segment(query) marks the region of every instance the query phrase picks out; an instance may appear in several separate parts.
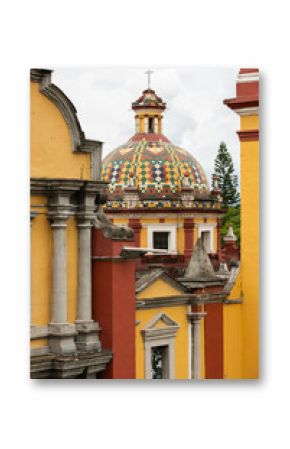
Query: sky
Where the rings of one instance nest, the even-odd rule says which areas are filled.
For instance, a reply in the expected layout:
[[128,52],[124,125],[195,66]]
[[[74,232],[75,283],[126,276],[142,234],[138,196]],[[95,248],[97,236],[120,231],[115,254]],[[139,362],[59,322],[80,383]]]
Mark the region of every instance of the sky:
[[[224,141],[233,158],[235,171],[239,176],[239,143],[236,131],[239,126],[239,120],[237,115],[223,105],[223,100],[235,96],[236,77],[239,67],[212,67],[180,68],[150,67],[154,72],[151,76],[151,86],[167,105],[163,121],[163,133],[169,138],[171,142],[182,147],[194,155],[203,167],[210,183],[214,167],[214,162],[220,142]],[[147,87],[146,67],[119,67],[63,68],[59,67],[54,70],[52,81],[63,90],[76,107],[79,119],[86,138],[99,140],[103,142],[103,157],[116,147],[126,142],[135,132],[134,113],[131,108],[131,103],[136,100]]]

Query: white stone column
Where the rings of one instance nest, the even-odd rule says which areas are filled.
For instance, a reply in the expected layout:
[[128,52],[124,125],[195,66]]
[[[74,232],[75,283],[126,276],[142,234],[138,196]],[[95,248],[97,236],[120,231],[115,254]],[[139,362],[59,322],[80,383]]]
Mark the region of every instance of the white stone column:
[[55,192],[49,200],[49,209],[48,216],[51,222],[52,236],[52,292],[51,315],[51,320],[48,327],[50,351],[57,354],[70,354],[75,352],[76,348],[74,340],[76,333],[75,325],[67,322],[67,265],[66,261],[67,257],[66,245],[67,233],[67,220],[70,215],[70,192],[61,190]]
[[201,379],[201,362],[200,364],[201,356],[200,333],[200,327],[201,321],[206,315],[206,313],[198,312],[188,314],[188,317],[191,323],[191,379]]
[[91,224],[90,220],[84,220],[78,223],[78,320],[88,321],[92,319],[91,276]]
[[140,132],[139,121],[139,117],[136,116],[135,119],[135,132],[138,133]]
[[51,224],[52,232],[52,300],[51,323],[65,323],[67,320],[67,290],[66,247],[66,229],[67,227],[66,220],[56,220]]
[[76,326],[78,332],[76,340],[77,348],[81,351],[101,351],[101,344],[99,338],[100,327],[92,318],[92,278],[91,255],[91,240],[92,224],[95,217],[95,211],[96,207],[95,203],[96,193],[95,186],[90,187],[88,184],[83,193],[82,202],[79,206],[79,212],[77,213],[78,231],[78,304]]
[[158,116],[154,117],[154,131],[157,135],[158,131]]
[[148,133],[148,124],[149,124],[148,120],[148,116],[145,116],[144,119],[144,133]]

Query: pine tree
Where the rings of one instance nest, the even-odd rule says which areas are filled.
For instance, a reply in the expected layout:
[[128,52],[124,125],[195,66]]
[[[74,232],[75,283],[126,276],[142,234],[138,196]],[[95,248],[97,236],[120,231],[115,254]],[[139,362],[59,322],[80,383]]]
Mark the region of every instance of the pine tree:
[[238,206],[240,199],[238,189],[238,182],[237,175],[235,174],[233,162],[231,155],[227,149],[225,142],[221,142],[217,155],[215,159],[214,164],[215,173],[218,177],[218,185],[221,190],[223,201],[223,207],[225,208]]

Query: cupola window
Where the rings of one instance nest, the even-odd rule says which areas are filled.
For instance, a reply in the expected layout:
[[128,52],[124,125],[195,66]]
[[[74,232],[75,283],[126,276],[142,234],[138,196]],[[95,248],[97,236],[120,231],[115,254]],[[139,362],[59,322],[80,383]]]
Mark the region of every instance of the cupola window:
[[150,133],[154,133],[154,118],[152,117],[150,117],[149,120],[148,132]]

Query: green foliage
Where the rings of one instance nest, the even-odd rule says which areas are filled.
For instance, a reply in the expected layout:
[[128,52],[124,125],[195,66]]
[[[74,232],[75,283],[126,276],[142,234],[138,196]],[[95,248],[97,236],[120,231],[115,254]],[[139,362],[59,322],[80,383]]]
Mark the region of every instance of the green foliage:
[[215,159],[214,166],[215,173],[218,177],[218,185],[221,190],[223,201],[223,207],[225,208],[232,207],[238,205],[240,199],[238,189],[238,180],[234,170],[233,161],[231,156],[224,142],[221,142],[217,155]]
[[229,224],[230,225],[232,225],[234,233],[237,237],[237,245],[240,246],[240,208],[238,205],[237,207],[229,208],[228,209],[223,218],[221,233],[222,239],[227,233]]

